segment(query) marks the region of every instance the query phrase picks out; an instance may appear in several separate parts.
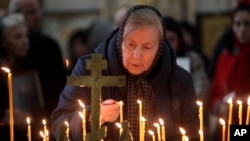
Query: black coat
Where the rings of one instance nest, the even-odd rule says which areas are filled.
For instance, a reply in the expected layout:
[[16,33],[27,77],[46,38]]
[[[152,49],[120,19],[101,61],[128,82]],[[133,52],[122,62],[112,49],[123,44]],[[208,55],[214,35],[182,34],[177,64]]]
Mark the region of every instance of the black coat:
[[[198,109],[196,103],[196,96],[191,77],[185,70],[176,65],[175,56],[172,50],[165,42],[163,48],[163,53],[159,61],[148,76],[145,78],[151,85],[157,97],[156,104],[156,110],[154,114],[157,120],[160,116],[164,120],[166,127],[166,132],[167,140],[179,140],[182,138],[178,127],[182,127],[187,130],[187,135],[190,136],[190,140],[192,140],[192,136],[198,136],[198,130],[199,121],[198,116]],[[57,137],[59,132],[60,123],[66,120],[70,121],[71,141],[81,141],[82,139],[81,120],[78,113],[80,107],[76,99],[83,99],[85,104],[90,105],[90,89],[81,87],[66,86],[61,94],[57,108],[52,112],[52,128],[54,136]],[[118,61],[117,53],[116,40],[117,32],[115,32],[97,47],[96,53],[101,53],[108,62],[108,66],[107,70],[103,72],[103,75],[121,75],[125,76],[127,75],[122,66]],[[123,87],[116,87],[102,88],[102,100],[111,99],[126,101],[126,85]],[[86,75],[91,74],[85,68],[85,61],[90,58],[90,55],[80,57],[72,73],[73,76]],[[107,123],[108,129],[107,140],[117,141],[118,139],[119,132],[113,123]],[[126,111],[123,116],[126,120]],[[125,103],[124,109],[126,109],[126,102]]]

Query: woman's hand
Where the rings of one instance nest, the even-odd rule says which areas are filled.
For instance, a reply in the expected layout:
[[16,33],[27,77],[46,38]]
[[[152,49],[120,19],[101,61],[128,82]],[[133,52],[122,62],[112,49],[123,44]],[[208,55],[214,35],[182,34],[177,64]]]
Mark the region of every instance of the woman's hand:
[[101,120],[101,124],[105,123],[106,122],[113,122],[118,118],[119,114],[119,110],[120,106],[119,107],[119,102],[116,101],[112,99],[107,99],[109,100],[106,100],[102,102],[100,108],[101,106],[101,111],[100,109],[101,113],[100,112]]

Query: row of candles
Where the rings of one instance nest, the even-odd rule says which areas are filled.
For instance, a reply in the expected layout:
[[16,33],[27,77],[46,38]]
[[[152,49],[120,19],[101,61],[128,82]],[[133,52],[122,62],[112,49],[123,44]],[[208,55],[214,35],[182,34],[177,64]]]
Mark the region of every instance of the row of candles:
[[[9,95],[9,109],[10,119],[10,141],[14,141],[14,128],[13,107],[13,101],[12,80],[12,75],[9,69],[2,66],[2,70],[6,71],[8,74]],[[139,106],[139,117],[140,125],[139,123],[140,135],[140,141],[144,141],[145,129],[145,123],[146,119],[142,116],[142,101],[138,100],[137,102]],[[197,101],[197,105],[199,106],[199,116],[200,128],[199,126],[200,141],[204,141],[203,128],[203,106],[201,101]],[[165,129],[163,120],[159,119],[161,127],[161,132],[159,129],[160,125],[156,123],[158,140],[161,141],[166,141]],[[82,118],[83,135],[83,139],[85,139],[86,133],[86,110],[84,105],[79,99],[78,101],[79,103],[83,109],[81,113],[80,111],[79,113]],[[229,98],[228,101],[229,106],[228,117],[228,128],[227,141],[229,141],[230,126],[232,123],[232,119],[233,105],[232,98]],[[45,124],[43,133],[41,130],[40,134],[43,138],[43,141],[48,141],[49,134],[47,129],[46,129],[46,122],[44,119],[43,123]],[[242,101],[238,100],[237,102],[239,106],[238,110],[239,124],[240,126],[242,123],[242,111],[243,107],[242,105]],[[247,102],[248,103],[246,119],[246,125],[250,124],[249,123],[250,113],[250,95]],[[223,127],[222,136],[222,141],[225,141],[226,137],[225,122],[224,120],[220,118],[220,123],[221,123]],[[123,102],[121,101],[119,102],[120,106],[120,122],[124,121],[123,120]],[[31,133],[30,120],[31,119],[27,118],[28,126],[28,140],[31,141]],[[184,141],[188,140],[187,136],[185,134],[185,130],[182,128],[180,128],[180,132],[182,133],[182,141]],[[152,136],[152,140],[154,140],[154,134],[152,130],[148,131]]]
[[[228,111],[228,115],[227,132],[227,137],[226,136],[226,123],[224,119],[223,118],[219,118],[219,121],[222,126],[222,141],[226,141],[226,138],[227,140],[228,141],[230,141],[230,125],[232,124],[233,108],[233,99],[231,98],[229,98],[228,101],[227,100],[229,106]],[[235,101],[237,102],[238,106],[238,116],[239,120],[238,124],[241,125],[243,124],[242,118],[243,112],[243,107],[242,103],[244,103],[240,100]],[[249,95],[247,102],[247,106],[248,104],[247,109],[246,120],[245,125],[249,125],[250,111],[250,97]]]
[[[43,130],[42,130],[39,132],[41,137],[42,137],[43,141],[49,141],[49,132],[46,125],[46,120],[44,119],[42,120],[43,126]],[[32,139],[31,134],[32,136],[31,131],[31,121],[29,117],[28,116],[26,120],[27,122],[27,135],[28,141],[32,141]]]

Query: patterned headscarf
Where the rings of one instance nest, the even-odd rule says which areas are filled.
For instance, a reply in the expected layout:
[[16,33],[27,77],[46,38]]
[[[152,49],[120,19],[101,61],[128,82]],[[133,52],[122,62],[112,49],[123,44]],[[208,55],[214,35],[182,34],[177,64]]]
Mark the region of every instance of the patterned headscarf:
[[[137,102],[138,99],[142,101],[143,108],[142,111],[142,116],[146,118],[146,131],[151,128],[149,127],[153,125],[154,118],[153,120],[155,108],[154,110],[154,108],[156,104],[156,97],[154,92],[150,84],[146,79],[150,74],[155,67],[161,56],[162,47],[163,45],[163,41],[165,38],[165,30],[163,24],[162,25],[161,23],[163,30],[162,40],[161,42],[155,58],[151,66],[148,70],[144,72],[140,75],[134,75],[130,73],[124,68],[127,71],[128,75],[127,83],[128,87],[127,92],[128,92],[127,97],[128,116],[128,120],[130,123],[130,129],[132,133],[134,140],[135,141],[139,141],[139,110]],[[149,9],[155,12],[155,13],[161,20],[160,22],[162,23],[162,16],[159,11],[155,8],[151,6],[145,5],[137,5],[133,7],[126,13],[126,14],[120,26],[118,33],[117,41],[118,53],[119,62],[122,64],[122,48],[121,44],[122,44],[124,28],[128,20],[133,12],[140,9]],[[151,139],[147,137],[145,137],[146,141]],[[145,135],[149,135],[147,134],[145,133]]]

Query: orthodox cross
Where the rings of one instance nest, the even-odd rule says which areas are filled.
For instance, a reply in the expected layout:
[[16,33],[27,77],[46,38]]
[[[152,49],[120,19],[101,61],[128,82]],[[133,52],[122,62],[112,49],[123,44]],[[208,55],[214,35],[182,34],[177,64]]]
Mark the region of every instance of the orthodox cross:
[[108,69],[107,68],[107,60],[102,60],[102,55],[100,54],[92,54],[91,56],[91,60],[86,60],[86,69],[91,71],[91,75],[89,76],[68,76],[67,79],[67,84],[69,85],[82,86],[82,85],[86,86],[91,87],[91,111],[90,115],[91,119],[90,123],[91,127],[91,133],[87,134],[86,137],[86,141],[99,141],[105,137],[105,129],[100,129],[100,112],[101,94],[101,90],[103,86],[124,86],[125,84],[125,76],[102,76],[102,70]]

